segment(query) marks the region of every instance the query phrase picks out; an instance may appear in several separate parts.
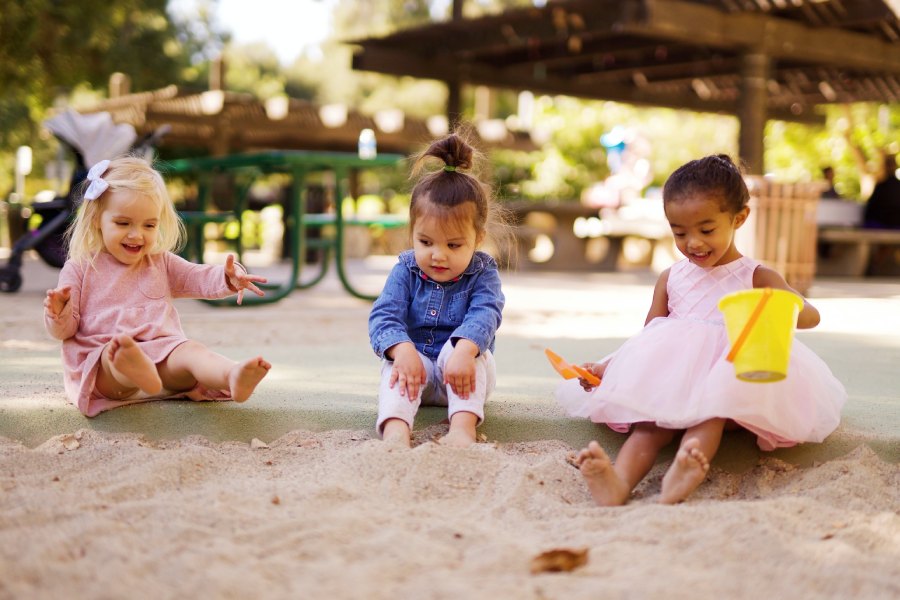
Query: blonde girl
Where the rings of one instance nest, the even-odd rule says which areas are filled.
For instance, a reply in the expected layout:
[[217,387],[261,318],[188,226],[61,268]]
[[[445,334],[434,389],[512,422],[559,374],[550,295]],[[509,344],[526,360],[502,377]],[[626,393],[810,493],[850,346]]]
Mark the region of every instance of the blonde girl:
[[124,157],[102,161],[90,169],[82,204],[69,234],[69,254],[56,288],[48,290],[44,301],[46,330],[62,342],[65,388],[68,399],[87,417],[122,405],[156,399],[186,397],[194,400],[219,399],[246,400],[272,366],[260,356],[237,363],[184,336],[173,298],[221,298],[237,293],[240,301],[245,289],[263,295],[255,283],[266,279],[249,274],[229,255],[224,266],[193,264],[172,253],[181,243],[185,233],[160,174],[142,158]]

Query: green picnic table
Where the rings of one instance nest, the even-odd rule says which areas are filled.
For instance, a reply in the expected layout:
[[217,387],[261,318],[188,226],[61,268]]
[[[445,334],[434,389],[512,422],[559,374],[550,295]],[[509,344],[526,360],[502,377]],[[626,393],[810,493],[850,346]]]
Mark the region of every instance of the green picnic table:
[[[347,292],[358,298],[371,300],[376,297],[357,290],[347,278],[343,245],[345,226],[375,225],[386,228],[405,227],[407,218],[391,214],[368,217],[344,217],[341,207],[346,181],[351,172],[377,168],[387,168],[401,166],[406,157],[396,154],[381,154],[371,159],[363,159],[353,153],[301,151],[270,151],[257,153],[173,160],[168,163],[165,175],[197,176],[199,186],[196,210],[181,211],[180,215],[188,232],[187,252],[203,262],[203,226],[209,222],[225,223],[233,221],[240,222],[253,180],[274,173],[288,174],[291,178],[289,198],[284,216],[284,225],[290,247],[291,275],[281,283],[265,285],[266,295],[261,297],[250,294],[244,296],[243,303],[250,305],[276,302],[290,294],[294,289],[311,287],[323,279],[333,258],[340,281]],[[304,191],[306,178],[312,173],[329,172],[334,173],[336,208],[333,213],[308,213]],[[235,206],[229,211],[211,211],[212,178],[215,174],[245,174],[244,182],[237,190]],[[308,248],[320,249],[322,253],[318,272],[311,280],[301,281],[301,273]],[[309,238],[308,227],[333,226],[333,235],[316,238]],[[212,305],[236,305],[236,297],[220,300],[206,300]],[[238,235],[237,252],[239,259],[242,251]]]

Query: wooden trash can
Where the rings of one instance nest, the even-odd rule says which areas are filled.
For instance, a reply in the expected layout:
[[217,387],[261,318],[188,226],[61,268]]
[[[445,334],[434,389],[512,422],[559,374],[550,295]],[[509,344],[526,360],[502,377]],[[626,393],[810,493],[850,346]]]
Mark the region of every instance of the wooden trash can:
[[743,254],[760,261],[782,274],[790,285],[805,296],[815,276],[817,238],[817,206],[822,188],[820,182],[800,183],[780,183],[757,176],[749,176],[746,180],[750,193],[750,213],[747,223],[736,232],[736,245]]

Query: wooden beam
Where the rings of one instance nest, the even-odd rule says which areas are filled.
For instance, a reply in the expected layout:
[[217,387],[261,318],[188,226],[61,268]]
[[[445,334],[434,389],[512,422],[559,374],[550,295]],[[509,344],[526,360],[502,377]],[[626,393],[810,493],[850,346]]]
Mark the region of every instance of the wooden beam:
[[[542,71],[539,67],[523,67],[496,69],[485,65],[461,64],[453,61],[451,57],[441,57],[430,59],[415,56],[402,52],[368,47],[353,55],[353,69],[373,71],[391,75],[450,81],[457,79],[465,83],[518,90],[527,90],[540,94],[558,94],[591,99],[608,100],[644,106],[655,106],[703,112],[721,113],[735,115],[739,112],[736,102],[715,100],[703,101],[691,92],[680,95],[653,91],[625,85],[584,83],[574,79],[557,77]],[[782,120],[817,123],[825,122],[823,118],[809,110],[794,114],[790,111],[777,111],[772,113],[770,117]]]
[[633,34],[724,49],[751,48],[763,52],[775,60],[786,59],[831,66],[851,67],[869,71],[882,71],[888,73],[900,73],[900,46],[884,42],[871,35],[853,32],[834,27],[815,28],[793,21],[762,13],[741,12],[727,13],[713,7],[677,0],[642,0],[648,8],[642,20],[636,19],[622,24],[622,30]]

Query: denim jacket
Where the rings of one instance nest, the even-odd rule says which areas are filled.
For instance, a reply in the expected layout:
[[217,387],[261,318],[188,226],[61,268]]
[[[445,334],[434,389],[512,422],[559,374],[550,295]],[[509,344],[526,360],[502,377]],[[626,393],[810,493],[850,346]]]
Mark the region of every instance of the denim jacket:
[[476,344],[480,352],[494,349],[495,333],[500,325],[505,298],[503,294],[497,265],[493,258],[478,250],[460,278],[452,282],[439,283],[427,278],[416,263],[413,250],[400,253],[399,260],[390,273],[381,295],[376,299],[369,317],[369,333],[372,346],[378,356],[383,357],[386,350],[401,342],[413,342],[418,351],[435,360],[448,339],[455,341],[463,337]]

